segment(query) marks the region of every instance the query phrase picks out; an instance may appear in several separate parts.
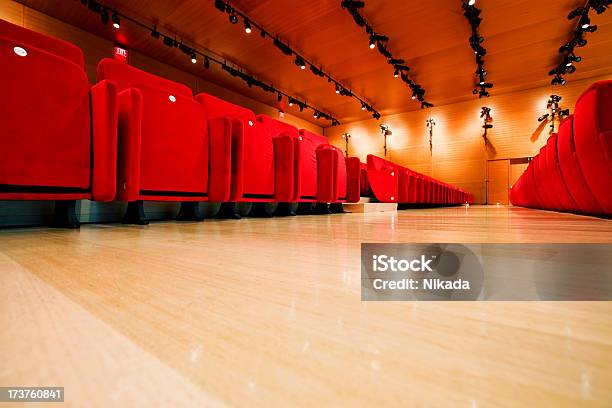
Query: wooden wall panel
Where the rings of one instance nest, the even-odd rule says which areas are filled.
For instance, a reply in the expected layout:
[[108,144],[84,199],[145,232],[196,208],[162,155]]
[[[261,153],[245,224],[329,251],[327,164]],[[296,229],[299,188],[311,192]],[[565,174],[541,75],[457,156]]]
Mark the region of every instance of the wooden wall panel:
[[4,1],[4,0],[0,2],[0,16],[1,18],[14,24],[23,25],[23,12],[24,6],[18,3],[11,1]]
[[[334,145],[344,147],[341,135],[346,132],[351,134],[350,153],[364,160],[368,153],[381,154],[383,139],[379,130],[379,125],[386,122],[394,133],[389,138],[389,157],[397,163],[467,189],[475,194],[477,203],[485,203],[486,160],[508,159],[534,156],[545,143],[549,135],[548,123],[538,123],[537,118],[546,112],[546,103],[552,91],[563,97],[561,106],[572,111],[577,98],[590,84],[598,80],[612,79],[611,75],[582,80],[571,81],[564,87],[544,87],[495,96],[489,98],[436,107],[430,112],[436,122],[433,138],[433,156],[429,151],[429,136],[425,121],[429,117],[430,111],[410,112],[384,117],[380,121],[370,120],[351,123],[325,128],[325,134]],[[485,152],[482,134],[482,121],[480,111],[482,106],[492,107],[493,127],[489,133],[490,148]]]
[[497,204],[506,205],[509,203],[508,199],[510,160],[504,159],[502,160],[496,160],[488,161],[487,166],[487,179],[488,183],[487,200],[487,204]]

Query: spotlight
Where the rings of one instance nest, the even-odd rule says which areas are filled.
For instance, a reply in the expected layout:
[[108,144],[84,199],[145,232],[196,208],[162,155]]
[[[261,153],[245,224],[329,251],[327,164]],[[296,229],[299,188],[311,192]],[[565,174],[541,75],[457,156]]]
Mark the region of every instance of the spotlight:
[[279,102],[281,102],[282,98],[282,94],[279,92],[278,91],[277,100]]
[[399,75],[399,69],[396,68],[394,72],[394,75],[393,75],[396,79]]
[[570,12],[567,17],[569,21],[583,14],[584,12],[584,8],[582,7],[578,7]]
[[306,67],[306,65],[304,61],[301,57],[296,57],[295,62],[296,65],[300,67],[300,69],[304,70]]
[[475,4],[476,0],[469,0],[468,3],[468,5],[473,6]]
[[366,105],[363,103],[362,102],[361,110],[366,110]]
[[158,39],[160,37],[160,33],[157,30],[155,25],[153,29],[151,32],[151,36],[154,38]]
[[370,36],[369,47],[370,49],[374,49],[376,46],[376,44],[373,36]]
[[210,61],[208,57],[205,57],[204,62],[203,64],[206,69],[209,69],[210,67]]
[[365,6],[365,2],[363,1],[349,0],[343,0],[341,3],[341,7],[344,8],[362,8]]
[[164,36],[163,39],[163,44],[169,47],[172,47],[174,44],[174,40],[171,38],[167,36]]
[[291,107],[293,106],[295,101],[294,100],[293,98],[289,98],[289,103],[287,104]]
[[336,91],[335,89],[336,94],[340,94],[340,89],[338,85],[336,85]]
[[314,115],[313,115],[315,119],[319,119],[320,118],[320,114],[319,112],[315,110]]
[[116,29],[119,29],[120,27],[120,20],[119,16],[115,13],[114,12],[111,18],[113,27]]
[[250,34],[252,31],[251,25],[248,19],[245,19],[244,22],[245,32],[248,34]]
[[226,8],[226,5],[224,1],[222,0],[215,0],[215,6],[219,11],[224,12],[225,12]]
[[232,12],[233,13],[229,14],[229,20],[231,24],[237,24],[238,22],[238,18],[236,14]]
[[584,30],[588,29],[590,26],[590,20],[588,16],[589,15],[583,15],[580,20],[580,27]]
[[195,53],[191,55],[191,61],[193,64],[197,63],[197,58]]

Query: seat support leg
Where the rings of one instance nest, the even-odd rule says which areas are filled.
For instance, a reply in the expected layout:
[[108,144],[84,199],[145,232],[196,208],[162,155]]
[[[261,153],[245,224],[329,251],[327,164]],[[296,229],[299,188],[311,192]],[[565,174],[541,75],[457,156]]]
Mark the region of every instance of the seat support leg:
[[59,200],[55,202],[53,217],[52,227],[63,228],[76,229],[80,227],[80,222],[76,214],[76,200]]
[[124,216],[122,222],[124,224],[148,225],[149,222],[146,218],[144,210],[144,204],[142,200],[137,201],[129,202]]
[[199,202],[191,201],[186,201],[181,203],[181,206],[178,214],[176,218],[177,221],[204,221],[204,216],[200,213]]

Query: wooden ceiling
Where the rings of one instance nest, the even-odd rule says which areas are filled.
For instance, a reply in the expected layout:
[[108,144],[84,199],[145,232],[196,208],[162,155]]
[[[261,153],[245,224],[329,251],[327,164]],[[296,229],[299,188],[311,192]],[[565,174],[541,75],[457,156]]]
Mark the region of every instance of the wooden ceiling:
[[[393,69],[377,51],[369,49],[367,35],[340,6],[340,0],[236,0],[231,3],[310,60],[318,64],[328,73],[373,105],[383,116],[418,109],[420,104],[412,100],[409,88],[393,76]],[[261,38],[256,31],[249,35],[244,32],[242,23],[231,25],[227,16],[216,9],[213,0],[108,0],[106,4],[136,18],[156,23],[160,29],[176,33],[202,50],[209,50],[242,67],[252,75],[308,102],[344,122],[367,119],[369,114],[361,110],[357,99],[338,96],[327,81],[295,66],[292,58],[284,55],[267,39]],[[407,1],[403,0],[367,0],[362,13],[377,31],[390,37],[388,47],[394,56],[405,59],[411,68],[410,77],[425,88],[427,101],[440,105],[473,99],[474,72],[476,68],[473,52],[469,46],[470,27],[463,15],[460,0]],[[583,4],[584,0],[479,0],[476,4],[482,11],[481,35],[485,36],[487,80],[494,83],[492,95],[543,86],[550,83],[549,70],[559,63],[558,48],[569,39],[575,23],[565,19],[570,10]],[[271,105],[277,105],[275,95],[251,88],[217,68],[206,71],[200,64],[194,66],[180,51],[163,46],[161,41],[152,40],[149,33],[126,22],[118,31],[101,24],[99,18],[78,1],[56,0],[19,0],[30,7],[103,37],[123,42],[130,48]],[[612,10],[598,16],[592,11],[592,24],[600,25],[598,32],[587,35],[588,45],[579,50],[583,60],[574,74],[567,76],[568,81],[612,73]],[[300,113],[296,111],[297,115],[323,126],[329,126],[327,121],[313,119],[311,112]]]

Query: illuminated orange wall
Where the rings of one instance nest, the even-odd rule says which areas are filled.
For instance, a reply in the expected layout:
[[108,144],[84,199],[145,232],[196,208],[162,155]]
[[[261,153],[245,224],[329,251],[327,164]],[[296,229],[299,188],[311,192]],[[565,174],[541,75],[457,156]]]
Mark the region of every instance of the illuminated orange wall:
[[[380,123],[388,124],[394,134],[388,138],[388,158],[397,163],[473,192],[477,203],[484,203],[487,160],[507,159],[534,156],[547,139],[549,128],[544,124],[538,123],[537,118],[546,112],[546,103],[552,90],[549,86],[509,94],[495,95],[488,98],[432,108],[431,114],[436,122],[433,138],[433,151],[430,155],[429,137],[426,121],[431,113],[427,110],[410,112],[384,117],[380,121],[370,120],[356,122],[325,128],[325,135],[329,137],[331,143],[344,149],[344,140],[340,137],[347,132],[351,134],[349,153],[365,161],[367,154],[371,153],[383,157],[383,140],[379,128]],[[577,98],[593,81],[612,78],[609,76],[571,82],[571,75],[566,86],[556,88],[553,92],[563,97],[561,105],[572,109]],[[491,106],[494,128],[488,132],[491,147],[486,154],[482,136],[482,121],[480,114],[482,106]],[[496,186],[489,186],[490,190]]]

